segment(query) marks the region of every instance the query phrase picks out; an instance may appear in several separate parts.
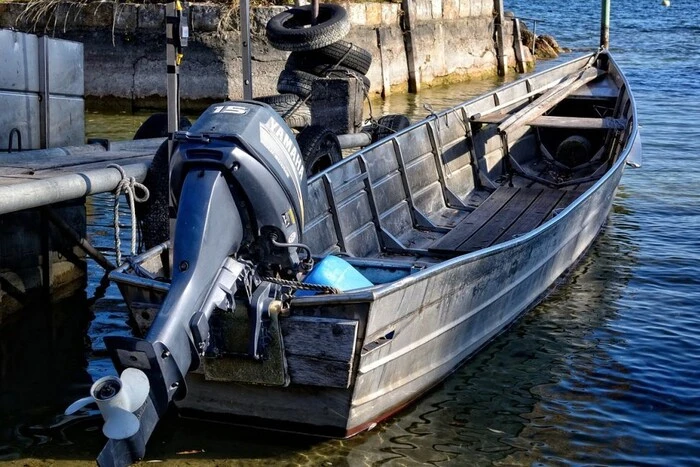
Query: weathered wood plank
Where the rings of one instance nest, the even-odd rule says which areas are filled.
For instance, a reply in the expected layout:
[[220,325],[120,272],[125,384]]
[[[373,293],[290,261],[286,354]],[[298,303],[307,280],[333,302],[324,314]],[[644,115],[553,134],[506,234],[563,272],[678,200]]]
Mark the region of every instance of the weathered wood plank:
[[602,99],[615,99],[619,96],[620,92],[619,86],[617,85],[612,77],[608,76],[604,79],[599,81],[593,82],[581,87],[572,93],[569,97],[574,98],[580,98],[589,99],[593,98]]
[[560,128],[600,129],[620,129],[624,128],[626,124],[626,120],[621,118],[589,118],[579,117],[557,116],[541,116],[528,123],[529,126]]
[[542,192],[542,190],[521,188],[506,204],[503,208],[498,211],[498,215],[493,216],[481,229],[456,248],[457,251],[468,252],[487,247],[495,243],[498,238],[516,222]]
[[513,47],[515,52],[516,64],[519,73],[523,73],[526,71],[525,66],[525,60],[524,56],[522,38],[520,24],[520,20],[517,18],[513,18]]
[[351,372],[352,366],[349,362],[331,361],[323,359],[317,359],[304,356],[292,355],[287,355],[287,363],[290,379],[292,384],[309,385],[314,386],[340,388],[345,388],[349,387],[351,380]]
[[191,373],[187,375],[188,393],[187,397],[177,403],[178,407],[194,409],[212,413],[275,420],[277,424],[286,421],[309,423],[315,426],[345,428],[350,404],[350,396],[348,391],[340,389],[305,387],[264,387],[261,392],[261,386],[257,385],[207,381],[202,374]]
[[284,341],[285,351],[289,359],[293,355],[310,357],[322,360],[345,362],[352,362],[355,349],[358,327],[358,321],[329,318],[295,316],[280,319]]
[[499,132],[512,131],[522,126],[527,124],[535,118],[540,116],[547,111],[563,100],[571,93],[582,86],[602,75],[604,72],[595,68],[587,67],[580,71],[574,73],[572,77],[568,78],[558,85],[544,93],[530,104],[523,108],[500,123],[498,128]]
[[507,230],[501,236],[496,243],[501,243],[528,232],[537,227],[545,221],[564,194],[562,190],[544,189],[543,191],[516,222]]
[[299,316],[281,319],[281,323],[284,345],[290,379],[293,384],[299,384],[340,388],[348,388],[351,382],[351,370],[353,366],[358,327],[358,322],[353,320]]
[[501,187],[493,193],[476,209],[471,213],[448,233],[428,247],[431,250],[446,250],[453,251],[460,245],[485,225],[494,215],[498,213],[509,200],[518,192],[519,188]]
[[[528,126],[559,128],[601,129],[618,129],[623,128],[626,123],[626,119],[612,118],[596,118],[580,117],[558,116],[540,116],[527,123]],[[499,123],[509,116],[507,114],[498,113],[480,117],[473,121],[477,123]]]

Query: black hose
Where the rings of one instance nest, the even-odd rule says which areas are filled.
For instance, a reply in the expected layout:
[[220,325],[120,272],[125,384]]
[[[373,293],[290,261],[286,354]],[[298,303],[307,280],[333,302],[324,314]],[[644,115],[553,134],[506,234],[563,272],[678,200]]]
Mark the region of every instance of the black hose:
[[273,234],[270,237],[270,242],[275,246],[281,248],[298,248],[306,252],[306,258],[303,262],[309,263],[309,262],[313,263],[313,259],[311,257],[311,249],[307,246],[302,243],[283,243],[277,241],[277,235]]

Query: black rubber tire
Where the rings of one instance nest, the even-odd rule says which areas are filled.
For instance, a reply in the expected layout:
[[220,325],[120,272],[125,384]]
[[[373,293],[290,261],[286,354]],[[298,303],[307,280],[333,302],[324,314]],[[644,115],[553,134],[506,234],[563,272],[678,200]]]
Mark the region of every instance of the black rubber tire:
[[399,114],[391,114],[380,117],[378,120],[376,126],[372,132],[372,142],[378,141],[410,126],[411,122],[405,115]]
[[307,177],[314,175],[342,160],[342,150],[337,137],[331,130],[326,127],[316,125],[307,127],[297,135],[297,142],[300,148],[307,172]]
[[294,94],[280,94],[278,95],[264,96],[255,98],[254,100],[268,104],[282,117],[290,128],[302,128],[308,126],[311,120],[311,115],[310,108],[304,103],[300,97]]
[[322,48],[309,52],[292,52],[287,60],[286,69],[294,69],[307,70],[320,65],[341,65],[357,72],[363,75],[367,74],[372,62],[372,56],[370,52],[349,42],[341,40]]
[[277,91],[282,94],[288,93],[290,94],[294,94],[302,98],[308,97],[311,93],[314,81],[316,81],[319,77],[310,73],[298,70],[288,70],[284,69],[279,76],[277,86]]
[[577,135],[572,135],[561,142],[558,146],[555,153],[555,159],[559,162],[570,168],[575,167],[589,161],[592,156],[592,147],[590,141],[585,137]]
[[311,25],[312,15],[311,5],[292,8],[276,15],[269,20],[266,26],[266,35],[271,45],[279,50],[292,51],[308,51],[327,46],[345,37],[350,29],[347,13],[342,6],[334,4],[320,4],[317,25]]
[[149,199],[143,203],[136,203],[136,213],[142,236],[142,242],[147,249],[169,240],[169,217],[168,212],[169,204],[168,195],[169,185],[168,162],[168,142],[166,139],[157,150],[145,177],[144,184],[149,190]]
[[[149,116],[139,127],[136,131],[133,138],[135,140],[155,138],[168,136],[168,117],[166,113],[156,113]],[[185,116],[180,117],[179,126],[180,130],[188,130],[191,126],[191,122]]]
[[356,78],[362,82],[365,92],[368,93],[370,88],[371,83],[368,77],[356,71],[340,65],[319,64],[315,66],[301,70],[296,70],[286,69],[289,71],[295,71],[313,75],[322,78]]

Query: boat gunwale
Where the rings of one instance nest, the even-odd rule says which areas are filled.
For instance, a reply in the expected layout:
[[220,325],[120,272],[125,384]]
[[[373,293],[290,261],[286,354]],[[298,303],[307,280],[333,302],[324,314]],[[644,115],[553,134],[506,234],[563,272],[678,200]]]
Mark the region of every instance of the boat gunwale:
[[[527,233],[504,242],[445,260],[395,281],[331,295],[321,295],[293,298],[292,305],[302,307],[309,306],[330,305],[338,303],[369,302],[374,301],[421,281],[442,273],[447,269],[479,260],[519,246],[548,231],[568,217],[586,200],[603,187],[627,162],[628,158],[640,136],[635,101],[626,78],[617,63],[607,51],[603,51],[614,68],[618,77],[622,80],[630,102],[631,130],[625,145],[620,152],[614,164],[592,185],[557,215]],[[531,77],[543,75],[576,62],[588,60],[599,52],[595,52],[574,59],[557,66],[499,87],[493,91],[426,117],[405,129],[396,133],[392,138],[405,134],[420,126],[443,117],[447,114],[485,97],[517,84]],[[367,151],[384,142],[383,139],[354,154],[328,169],[314,176],[311,180],[321,177],[335,167],[349,163]]]

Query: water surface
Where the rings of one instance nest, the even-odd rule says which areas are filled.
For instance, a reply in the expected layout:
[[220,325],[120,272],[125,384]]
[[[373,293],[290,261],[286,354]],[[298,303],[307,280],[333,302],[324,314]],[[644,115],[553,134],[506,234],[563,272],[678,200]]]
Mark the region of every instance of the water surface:
[[[605,230],[570,278],[541,304],[418,403],[374,429],[349,440],[322,440],[267,433],[172,418],[160,427],[149,446],[148,459],[202,466],[225,465],[539,465],[700,465],[700,235],[700,164],[696,146],[700,138],[700,29],[693,14],[698,5],[692,0],[673,0],[670,9],[655,1],[619,0],[612,4],[611,50],[628,77],[638,105],[644,146],[644,168],[626,171]],[[48,432],[30,428],[36,419],[44,423],[47,414],[60,404],[49,396],[42,406],[13,418],[16,423],[3,431],[11,441],[0,452],[18,466],[49,458],[63,465],[90,464],[103,443],[96,424],[87,422]],[[506,8],[523,17],[544,19],[537,32],[547,31],[576,52],[597,46],[600,1],[581,2],[506,0]],[[62,401],[86,391],[90,381],[113,370],[101,353],[103,335],[125,331],[125,310],[115,287],[109,287],[98,304],[88,334],[93,351],[86,370],[74,369],[57,398]],[[498,85],[498,80],[424,90],[420,95],[393,95],[387,102],[374,102],[375,114],[407,112],[416,119],[427,115],[426,104],[437,111]],[[97,136],[130,137],[145,116],[87,116],[87,126]],[[112,229],[108,196],[93,199],[90,235],[96,243],[110,253]],[[98,289],[100,269],[92,265],[88,298]]]

